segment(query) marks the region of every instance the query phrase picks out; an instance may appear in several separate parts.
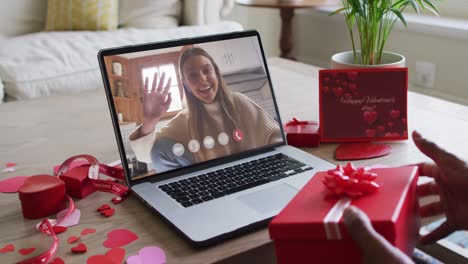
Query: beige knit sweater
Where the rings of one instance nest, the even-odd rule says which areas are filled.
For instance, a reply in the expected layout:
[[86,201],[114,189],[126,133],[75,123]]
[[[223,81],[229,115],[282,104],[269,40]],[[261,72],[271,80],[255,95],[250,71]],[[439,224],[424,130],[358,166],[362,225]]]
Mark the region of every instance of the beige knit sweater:
[[[252,101],[246,96],[242,94],[234,92],[233,95],[234,104],[236,109],[235,113],[231,113],[238,123],[239,129],[243,132],[244,138],[240,143],[233,140],[233,131],[228,131],[220,130],[219,125],[213,124],[209,121],[203,124],[206,135],[202,136],[211,136],[216,141],[215,146],[211,149],[206,149],[203,145],[203,138],[194,138],[200,142],[200,149],[194,156],[197,162],[208,160],[236,153],[235,149],[242,151],[247,150],[282,141],[281,131],[278,122],[273,119],[269,114]],[[184,145],[185,151],[189,151],[187,147],[188,142],[193,138],[190,134],[188,127],[188,121],[189,115],[187,109],[184,109],[175,116],[161,131],[142,136],[139,127],[129,136],[131,146],[135,153],[138,160],[144,162],[151,163],[150,151],[155,141],[159,138],[167,138]],[[229,144],[223,146],[217,141],[220,132],[225,132],[229,137]],[[201,158],[200,152],[204,153],[205,158]],[[237,144],[236,148],[233,144]]]

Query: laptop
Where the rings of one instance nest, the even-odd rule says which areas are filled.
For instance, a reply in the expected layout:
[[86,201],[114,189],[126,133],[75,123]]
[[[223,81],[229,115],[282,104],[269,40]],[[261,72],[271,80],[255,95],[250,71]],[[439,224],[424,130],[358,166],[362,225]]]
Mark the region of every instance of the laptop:
[[[264,226],[284,207],[316,172],[334,168],[333,164],[287,144],[259,34],[256,30],[239,32],[106,49],[99,52],[98,56],[111,115],[127,182],[135,196],[173,225],[180,234],[197,246],[209,245],[221,240]],[[230,89],[229,79],[239,87],[243,82],[255,88]],[[272,104],[273,110],[263,109],[259,100]],[[255,100],[249,98],[254,90]]]

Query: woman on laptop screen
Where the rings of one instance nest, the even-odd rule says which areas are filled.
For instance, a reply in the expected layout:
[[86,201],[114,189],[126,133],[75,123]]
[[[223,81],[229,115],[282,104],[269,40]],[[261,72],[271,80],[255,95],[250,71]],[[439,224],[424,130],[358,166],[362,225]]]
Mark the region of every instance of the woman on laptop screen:
[[230,90],[225,83],[220,73],[220,69],[211,56],[203,48],[192,47],[183,49],[179,59],[179,72],[182,83],[187,105],[159,131],[155,132],[155,127],[162,117],[168,110],[172,100],[169,90],[171,82],[170,78],[165,82],[165,73],[158,81],[156,73],[150,89],[147,77],[144,82],[143,109],[143,123],[130,136],[130,144],[135,153],[138,160],[144,162],[151,162],[153,167],[157,172],[161,172],[264,146],[283,141],[278,122],[245,95]]

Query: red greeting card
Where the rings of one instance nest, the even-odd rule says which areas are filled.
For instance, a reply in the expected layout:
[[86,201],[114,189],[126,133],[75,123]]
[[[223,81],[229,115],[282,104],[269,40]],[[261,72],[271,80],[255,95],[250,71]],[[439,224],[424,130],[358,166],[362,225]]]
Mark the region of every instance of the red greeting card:
[[407,125],[407,68],[387,68],[385,69],[359,69],[321,70],[319,74],[320,126],[321,141],[328,142],[371,141],[394,140],[403,140],[408,138]]

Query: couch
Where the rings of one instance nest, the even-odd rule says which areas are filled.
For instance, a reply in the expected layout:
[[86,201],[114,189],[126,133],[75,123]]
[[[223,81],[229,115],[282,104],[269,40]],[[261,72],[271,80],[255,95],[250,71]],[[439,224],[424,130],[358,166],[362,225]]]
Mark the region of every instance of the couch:
[[74,93],[85,90],[102,89],[103,86],[97,59],[97,53],[100,49],[105,48],[149,42],[155,42],[164,40],[242,30],[242,26],[236,22],[223,20],[233,6],[232,0],[119,0],[119,29],[108,31],[43,31],[46,16],[47,0],[20,0],[12,1],[0,0],[0,101],[21,100],[57,94]]

